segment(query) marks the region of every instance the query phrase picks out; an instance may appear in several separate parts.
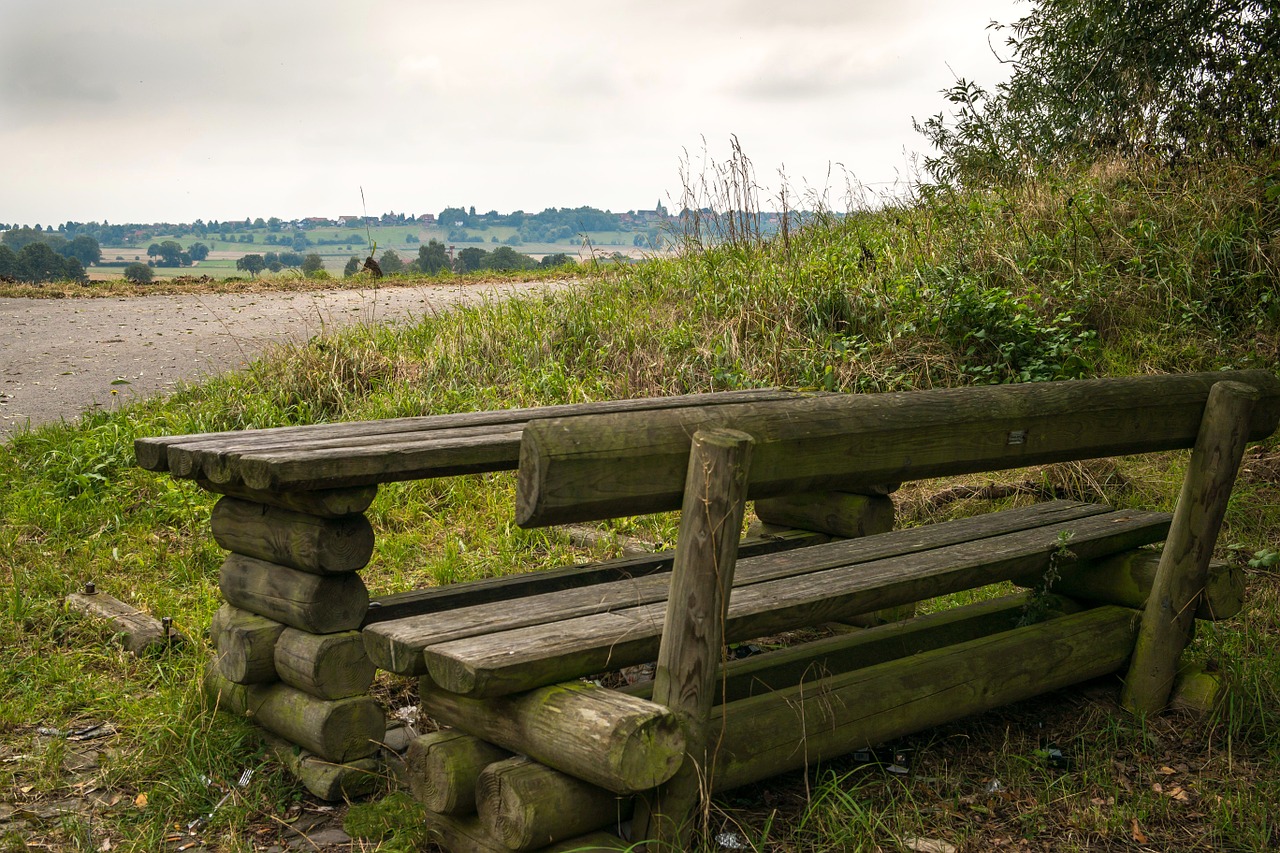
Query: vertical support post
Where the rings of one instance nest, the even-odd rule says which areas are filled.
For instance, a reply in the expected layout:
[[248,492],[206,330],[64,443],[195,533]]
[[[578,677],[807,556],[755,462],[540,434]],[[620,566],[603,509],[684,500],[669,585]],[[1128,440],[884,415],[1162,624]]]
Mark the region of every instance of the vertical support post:
[[1122,706],[1134,713],[1155,713],[1165,708],[1172,690],[1180,656],[1188,641],[1200,595],[1205,587],[1208,566],[1247,441],[1250,413],[1260,394],[1254,387],[1234,381],[1221,381],[1211,386],[1204,414],[1146,606],[1122,695]]
[[632,836],[638,842],[649,842],[649,850],[687,850],[699,802],[711,790],[710,717],[718,666],[723,662],[724,628],[740,536],[753,439],[743,432],[718,428],[698,432],[694,435],[686,478],[682,514],[652,700],[670,708],[685,729],[687,748],[682,766],[669,781],[648,795],[638,797]]

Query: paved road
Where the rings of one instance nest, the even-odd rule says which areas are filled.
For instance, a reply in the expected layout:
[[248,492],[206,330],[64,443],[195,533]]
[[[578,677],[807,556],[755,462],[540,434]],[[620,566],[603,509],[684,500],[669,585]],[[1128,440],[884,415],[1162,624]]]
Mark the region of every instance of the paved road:
[[271,342],[304,340],[326,328],[361,323],[397,322],[444,310],[453,304],[515,294],[547,285],[529,282],[456,286],[405,287],[297,293],[216,294],[100,299],[0,299],[0,438],[27,427],[74,418],[94,407],[113,407],[133,398],[165,392],[179,383],[239,368],[253,359]]

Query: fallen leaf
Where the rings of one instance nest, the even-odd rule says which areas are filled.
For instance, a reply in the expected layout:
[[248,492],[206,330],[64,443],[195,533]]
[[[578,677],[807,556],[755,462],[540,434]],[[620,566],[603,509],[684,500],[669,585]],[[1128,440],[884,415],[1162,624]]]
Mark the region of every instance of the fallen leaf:
[[1149,841],[1140,828],[1137,818],[1131,818],[1131,834],[1132,838],[1136,843],[1145,844]]
[[109,838],[104,838],[103,842],[99,845],[98,850],[102,853],[106,853],[112,849],[112,843]]
[[147,806],[148,800],[146,793],[144,791],[143,793],[139,793],[135,799],[135,806],[139,808],[144,808]]
[[943,840],[930,838],[915,838],[909,837],[901,839],[904,848],[915,853],[957,853],[957,847]]
[[1164,775],[1175,775],[1178,771],[1171,767],[1167,766],[1162,766],[1159,770],[1160,773]]

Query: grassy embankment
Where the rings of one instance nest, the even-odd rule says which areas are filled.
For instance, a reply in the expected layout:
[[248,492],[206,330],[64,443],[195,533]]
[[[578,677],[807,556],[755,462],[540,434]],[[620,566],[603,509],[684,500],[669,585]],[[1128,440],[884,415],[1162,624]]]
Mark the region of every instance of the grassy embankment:
[[[1280,217],[1276,170],[1226,166],[1187,175],[1119,165],[1002,195],[952,197],[824,222],[764,245],[747,235],[719,248],[600,274],[574,292],[459,311],[408,329],[362,329],[281,350],[239,374],[79,423],[15,436],[0,453],[0,801],[31,805],[102,789],[119,800],[89,820],[75,816],[30,822],[41,841],[71,849],[158,850],[166,830],[204,814],[220,796],[202,777],[231,781],[247,766],[265,767],[213,817],[204,835],[217,849],[246,850],[272,834],[299,794],[265,759],[249,726],[201,711],[195,682],[208,650],[203,644],[145,661],[123,654],[101,629],[64,611],[62,598],[88,579],[199,636],[217,602],[218,550],[207,534],[208,495],[131,467],[134,436],[772,385],[875,391],[987,382],[1276,365],[1280,346]],[[913,737],[914,773],[903,778],[848,761],[725,796],[712,814],[713,827],[732,829],[758,850],[903,849],[909,838],[942,839],[962,849],[1262,849],[1280,845],[1273,804],[1280,799],[1280,585],[1273,551],[1280,546],[1280,460],[1275,439],[1248,460],[1227,519],[1220,556],[1250,566],[1248,610],[1231,622],[1200,630],[1193,653],[1221,662],[1234,684],[1231,701],[1207,721],[1165,717],[1139,722],[1114,709],[1114,687],[1068,692]],[[516,530],[509,475],[385,486],[371,511],[380,544],[366,576],[375,592],[541,568],[582,556],[554,532]],[[1167,456],[1009,473],[1009,482],[1039,479],[1118,504],[1171,507],[1185,457]],[[93,769],[76,772],[66,762],[71,744],[37,735],[36,726],[67,728],[87,720],[110,720],[120,730]],[[417,833],[411,807],[353,809],[347,825],[382,838],[381,850],[412,849]],[[991,504],[961,501],[931,510],[928,498],[940,485],[922,483],[897,495],[907,523],[988,510]],[[654,539],[672,535],[666,517],[616,525]],[[1051,742],[1071,764],[1052,768],[1038,755]],[[0,822],[0,850],[23,848]],[[388,681],[384,694],[401,702],[401,688]]]

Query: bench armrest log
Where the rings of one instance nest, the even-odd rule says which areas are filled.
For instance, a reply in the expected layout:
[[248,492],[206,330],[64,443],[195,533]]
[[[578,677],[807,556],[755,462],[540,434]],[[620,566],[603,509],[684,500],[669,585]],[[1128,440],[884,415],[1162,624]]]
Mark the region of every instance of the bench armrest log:
[[1179,658],[1189,639],[1197,605],[1205,587],[1208,566],[1249,435],[1249,418],[1262,396],[1256,387],[1236,382],[1221,382],[1212,387],[1199,433],[1185,477],[1144,614],[1122,696],[1122,705],[1134,713],[1154,713],[1165,707],[1172,692]]
[[716,426],[742,430],[756,440],[747,495],[752,499],[828,489],[862,492],[890,483],[1097,457],[1186,448],[1194,444],[1211,386],[1228,379],[1255,387],[1261,395],[1244,432],[1251,441],[1271,435],[1280,420],[1280,380],[1266,370],[1252,370],[860,395],[843,395],[637,413],[531,421],[525,428],[520,454],[517,523],[527,527],[679,509],[692,434]]
[[724,633],[745,506],[745,494],[753,443],[747,434],[722,428],[697,432],[692,441],[678,541],[655,676],[653,700],[671,709],[685,732],[686,754],[675,774],[655,792],[639,800],[632,828],[637,838],[653,839],[679,849],[686,849],[693,830],[693,817],[708,769],[709,717],[714,699],[716,670],[724,663]]

